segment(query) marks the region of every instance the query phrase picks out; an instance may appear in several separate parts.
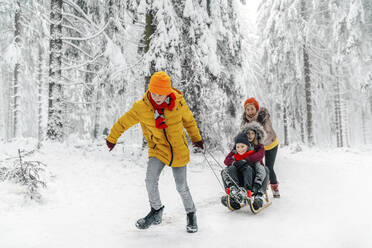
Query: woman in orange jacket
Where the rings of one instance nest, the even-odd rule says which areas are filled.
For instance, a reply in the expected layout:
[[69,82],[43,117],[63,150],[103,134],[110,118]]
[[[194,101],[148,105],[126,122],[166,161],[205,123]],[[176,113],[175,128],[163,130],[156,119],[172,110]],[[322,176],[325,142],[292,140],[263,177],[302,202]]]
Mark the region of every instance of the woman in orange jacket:
[[158,186],[159,176],[165,165],[171,166],[177,189],[181,197],[187,214],[187,224],[186,228],[187,232],[197,232],[196,209],[187,183],[186,172],[186,166],[190,159],[190,154],[184,130],[185,128],[195,147],[203,148],[203,142],[192,113],[186,103],[181,92],[176,89],[171,87],[171,79],[165,72],[159,71],[152,75],[148,88],[141,100],[135,102],[130,110],[123,115],[113,126],[106,140],[107,146],[111,152],[121,134],[135,124],[140,123],[144,135],[148,146],[148,156],[149,158],[145,180],[151,209],[147,215],[136,222],[136,227],[140,229],[146,229],[152,225],[160,224],[162,220],[162,214],[164,207],[161,202]]

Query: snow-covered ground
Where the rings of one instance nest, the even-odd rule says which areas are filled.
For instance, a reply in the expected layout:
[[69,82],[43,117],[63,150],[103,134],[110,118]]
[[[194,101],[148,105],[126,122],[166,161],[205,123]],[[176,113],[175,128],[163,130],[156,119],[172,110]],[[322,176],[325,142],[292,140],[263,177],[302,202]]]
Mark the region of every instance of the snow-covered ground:
[[[372,187],[370,181],[372,173],[372,146],[358,149],[305,149],[300,152],[293,153],[290,148],[280,149],[277,157],[276,170],[280,181],[281,199],[272,199],[273,205],[257,215],[253,215],[247,208],[232,213],[220,204],[220,197],[223,192],[202,154],[193,155],[188,171],[189,184],[197,209],[199,231],[193,235],[185,232],[186,217],[169,168],[165,168],[160,180],[160,191],[165,208],[163,222],[160,226],[151,226],[148,230],[137,230],[134,224],[138,218],[146,215],[149,210],[144,182],[147,155],[138,156],[140,150],[134,147],[123,147],[119,145],[110,154],[104,146],[82,146],[85,148],[75,148],[70,144],[47,144],[43,148],[26,159],[31,160],[38,160],[48,165],[48,188],[42,191],[43,203],[23,200],[20,187],[8,182],[0,184],[0,248],[50,248],[139,247],[317,247],[372,247],[372,218],[371,203]],[[22,142],[0,145],[0,161],[8,157],[16,155],[16,148],[31,149],[32,143]],[[215,154],[219,161],[223,160],[224,154]]]

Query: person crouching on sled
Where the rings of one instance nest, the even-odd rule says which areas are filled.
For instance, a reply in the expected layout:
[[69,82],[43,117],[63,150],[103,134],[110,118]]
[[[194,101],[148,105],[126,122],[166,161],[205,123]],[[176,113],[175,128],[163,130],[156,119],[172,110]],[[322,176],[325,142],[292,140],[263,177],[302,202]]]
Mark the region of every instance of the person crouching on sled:
[[[241,194],[245,194],[249,190],[255,195],[253,205],[255,210],[260,209],[263,205],[263,196],[265,193],[268,181],[268,169],[264,166],[263,159],[265,152],[263,144],[263,140],[265,139],[265,132],[260,124],[255,122],[253,122],[246,125],[238,135],[236,136],[234,149],[227,155],[224,162],[228,167],[221,172],[222,179],[225,187],[231,191],[230,206],[234,209],[240,209],[244,202],[247,196]],[[224,196],[220,199],[223,205],[227,206],[228,196]]]
[[162,215],[164,208],[160,199],[158,184],[160,174],[166,165],[172,168],[173,175],[176,184],[176,188],[180,195],[187,215],[187,224],[186,228],[187,232],[192,233],[197,232],[198,229],[196,217],[196,209],[187,183],[186,166],[190,159],[190,154],[184,130],[185,128],[192,141],[194,146],[203,149],[203,141],[198,129],[194,118],[181,92],[171,86],[171,79],[165,72],[159,71],[152,75],[148,88],[144,95],[140,100],[135,102],[130,110],[121,117],[113,126],[107,138],[106,143],[111,152],[121,134],[135,124],[140,123],[144,135],[147,142],[149,159],[147,168],[145,181],[151,209],[147,215],[136,222],[136,227],[140,229],[146,229],[153,225],[162,223]]

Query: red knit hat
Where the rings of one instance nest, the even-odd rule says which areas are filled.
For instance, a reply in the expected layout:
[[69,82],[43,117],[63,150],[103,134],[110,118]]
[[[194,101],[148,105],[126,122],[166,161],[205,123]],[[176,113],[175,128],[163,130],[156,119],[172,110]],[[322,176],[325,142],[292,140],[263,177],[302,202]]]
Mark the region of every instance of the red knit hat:
[[245,109],[248,104],[253,104],[255,107],[257,112],[259,109],[259,105],[257,101],[254,97],[250,97],[252,98],[248,98],[244,103],[244,107]]

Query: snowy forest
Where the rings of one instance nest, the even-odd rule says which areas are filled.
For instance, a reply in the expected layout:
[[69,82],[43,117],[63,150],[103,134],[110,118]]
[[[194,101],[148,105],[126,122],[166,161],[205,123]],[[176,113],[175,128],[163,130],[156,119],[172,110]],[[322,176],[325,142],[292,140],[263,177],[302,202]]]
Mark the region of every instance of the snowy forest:
[[[372,224],[370,175],[372,168],[372,0],[0,0],[0,248],[7,248],[88,248],[156,247],[263,247],[267,248],[372,247],[371,233]],[[141,101],[149,86],[151,75],[162,70],[170,76],[172,86],[181,92],[196,121],[196,125],[181,96],[177,110],[177,135],[169,136],[157,126],[157,118],[164,118],[164,106],[175,108],[173,96],[154,92],[164,98],[161,105],[148,104],[146,120],[155,118],[154,128],[162,143],[152,145],[141,129],[142,122],[125,131],[118,140],[110,131],[119,118]],[[221,173],[229,168],[239,170],[238,161],[244,170],[251,169],[251,185],[238,188],[241,199],[237,208],[232,209],[230,190]],[[269,114],[264,116],[264,130],[273,137],[268,146],[258,142],[265,136],[260,125],[240,133],[243,113],[253,107],[257,118],[261,107],[266,108]],[[242,155],[237,150],[238,132],[247,151]],[[244,103],[251,96],[258,100],[259,108],[252,101],[245,110]],[[261,173],[260,189],[252,182],[260,169]],[[167,163],[158,158],[158,154],[166,154]],[[150,193],[158,205],[156,209],[151,204]],[[181,162],[176,165],[173,159],[174,153]],[[247,148],[254,143],[254,151]],[[192,211],[187,212],[185,202]]]
[[[338,1],[334,0],[264,0],[258,5],[256,27],[248,27],[239,21],[243,13],[239,10],[246,1],[174,0],[145,1],[85,0],[9,0],[0,2],[1,37],[0,44],[1,91],[0,118],[0,138],[6,141],[21,137],[35,137],[40,145],[47,139],[62,142],[70,137],[87,140],[102,140],[113,123],[143,94],[153,72],[164,69],[171,77],[173,86],[182,91],[200,127],[203,137],[211,147],[220,148],[226,146],[221,140],[229,139],[238,129],[245,98],[253,96],[270,111],[282,146],[297,143],[311,145],[327,145],[341,147],[370,143],[372,136],[372,2],[367,0]],[[141,142],[141,133],[134,129],[130,134]]]

